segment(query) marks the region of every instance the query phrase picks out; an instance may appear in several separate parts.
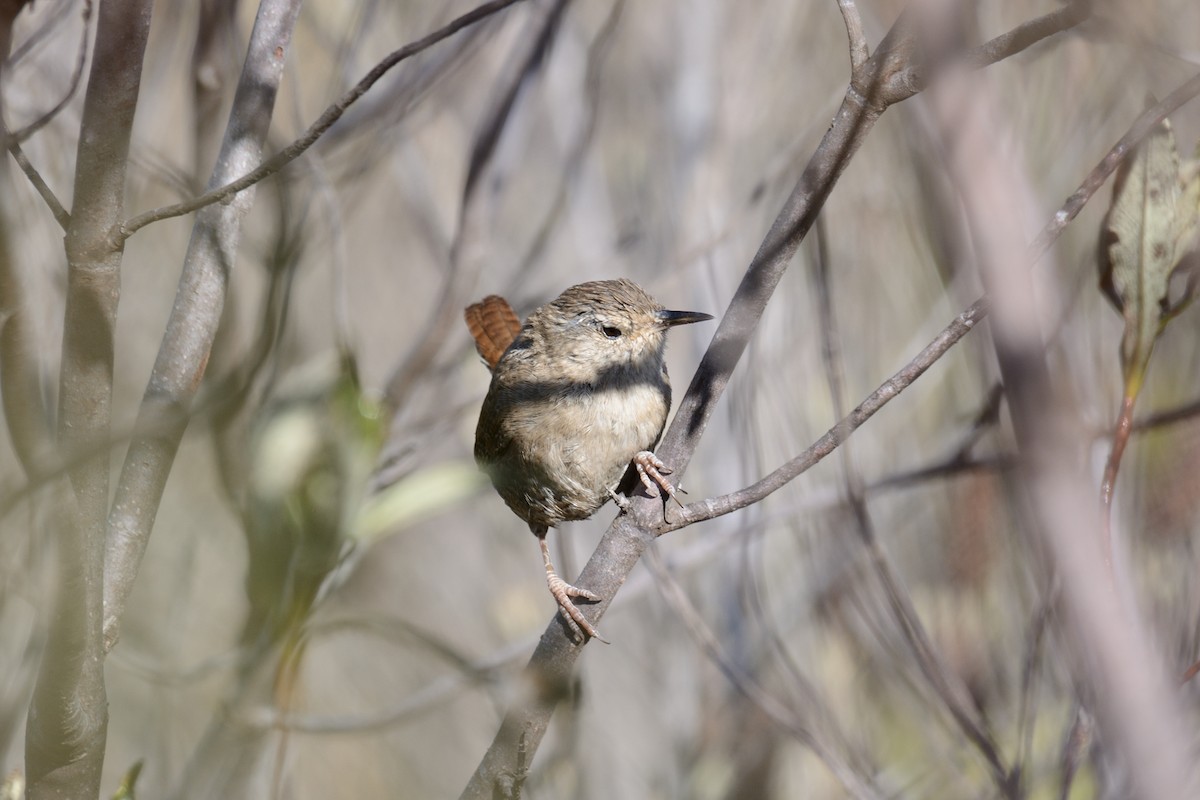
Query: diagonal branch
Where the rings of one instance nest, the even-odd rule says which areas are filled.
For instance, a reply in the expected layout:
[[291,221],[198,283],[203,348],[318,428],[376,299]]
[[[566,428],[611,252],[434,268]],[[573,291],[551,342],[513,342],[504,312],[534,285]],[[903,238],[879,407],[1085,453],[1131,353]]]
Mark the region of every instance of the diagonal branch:
[[[901,20],[894,26],[875,53],[852,78],[843,103],[744,276],[657,452],[679,475],[684,470],[774,290],[836,182],[881,115],[891,105],[914,95],[923,85],[912,78],[921,65],[914,31]],[[541,689],[534,697],[509,709],[493,742],[461,796],[462,800],[509,796],[521,786],[523,768],[540,744],[554,709],[570,683],[572,669],[583,648],[570,640],[556,618],[544,633],[525,671],[531,685]],[[653,500],[634,499],[629,513],[621,514],[607,531],[576,583],[597,592],[603,599],[584,612],[593,623],[597,622],[659,529],[656,518],[661,512]]]
[[[982,297],[958,315],[921,353],[885,382],[810,447],[754,484],[732,493],[690,504],[658,530],[665,532],[736,511],[760,500],[802,474],[834,450],[852,433],[914,381],[987,315],[989,306],[987,297]],[[1038,262],[1128,153],[1135,146],[1167,116],[1200,93],[1200,73],[1175,90],[1165,99],[1142,113],[1047,223],[1028,248],[1027,259],[1031,265]]]
[[[197,216],[184,264],[177,295],[138,416],[138,432],[128,450],[108,520],[108,539],[104,562],[104,651],[110,651],[117,641],[121,617],[144,554],[171,467],[188,420],[187,412],[201,382],[224,304],[229,277],[235,263],[241,221],[253,202],[253,192],[244,192],[227,204],[210,206]],[[218,185],[258,161],[269,127],[300,0],[262,0],[257,16],[218,161],[209,185]]]
[[914,382],[987,316],[988,306],[986,299],[982,298],[954,318],[917,356],[884,382],[839,422],[803,452],[754,484],[732,493],[689,504],[658,530],[663,533],[705,520],[724,515],[756,503],[802,474],[832,452],[877,412]]
[[1086,20],[1090,13],[1091,0],[1072,0],[1059,9],[1027,22],[971,50],[966,57],[966,64],[973,68],[982,68],[1015,55],[1052,36],[1072,28]]
[[459,210],[459,223],[450,248],[449,263],[429,320],[422,327],[419,339],[389,376],[385,390],[386,416],[391,417],[401,408],[417,377],[429,368],[447,337],[448,330],[461,319],[462,291],[472,284],[490,255],[485,232],[492,215],[491,193],[481,190],[485,178],[493,168],[501,137],[510,122],[523,89],[545,62],[544,54],[552,45],[567,5],[566,0],[540,0],[535,2],[523,37],[516,43],[505,68],[495,79],[493,98],[474,135]]
[[1028,556],[1035,565],[1044,552],[1062,583],[1063,633],[1078,655],[1076,675],[1090,689],[1106,745],[1121,753],[1134,797],[1195,797],[1195,784],[1183,725],[1160,658],[1147,635],[1148,625],[1123,593],[1130,584],[1118,558],[1111,566],[1104,564],[1101,515],[1091,487],[1079,466],[1079,454],[1086,450],[1074,413],[1063,400],[1047,362],[1036,316],[1034,282],[1027,249],[1020,244],[1022,209],[1029,206],[1029,193],[1016,159],[1002,157],[993,143],[1003,123],[990,95],[962,74],[946,80],[931,100],[951,174],[962,200],[965,219],[984,283],[995,300],[994,345],[1007,394],[1019,454],[1018,483],[1030,505],[1030,526],[1036,539]]
[[41,197],[64,232],[70,228],[70,214],[66,210],[37,170],[28,159],[20,145],[13,141],[9,146],[9,151],[28,180]]
[[82,29],[77,58],[67,90],[57,103],[32,122],[15,131],[5,133],[3,144],[5,148],[10,149],[26,140],[53,120],[73,98],[78,89],[87,59],[90,22],[93,9],[93,0],[84,0],[82,15]]
[[389,54],[350,90],[329,107],[308,129],[303,136],[255,168],[243,167],[249,170],[236,179],[231,175],[224,178],[227,183],[215,186],[200,196],[188,201],[145,212],[114,227],[113,236],[122,241],[150,223],[187,214],[213,204],[222,202],[279,171],[306,151],[360,98],[385,74],[398,64],[462,30],[521,0],[492,0],[457,18],[442,28]]

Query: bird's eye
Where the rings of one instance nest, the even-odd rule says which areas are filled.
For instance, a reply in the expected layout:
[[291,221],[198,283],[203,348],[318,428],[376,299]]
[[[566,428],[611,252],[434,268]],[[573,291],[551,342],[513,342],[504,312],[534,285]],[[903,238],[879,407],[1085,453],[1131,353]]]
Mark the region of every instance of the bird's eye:
[[605,325],[601,329],[603,334],[610,339],[617,339],[622,335],[622,331],[617,327]]

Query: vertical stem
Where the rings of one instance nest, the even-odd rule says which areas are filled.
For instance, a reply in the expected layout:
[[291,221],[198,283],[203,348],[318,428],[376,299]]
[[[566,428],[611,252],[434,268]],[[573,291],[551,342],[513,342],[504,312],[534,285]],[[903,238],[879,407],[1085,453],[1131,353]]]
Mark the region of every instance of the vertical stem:
[[[147,545],[171,467],[188,422],[188,409],[203,379],[224,304],[229,278],[235,263],[242,219],[253,203],[254,191],[251,187],[234,196],[230,202],[206,206],[197,213],[176,297],[138,415],[137,431],[125,458],[109,518],[104,591],[104,649],[111,650],[119,636],[120,620]],[[301,5],[300,0],[261,0],[222,146],[208,186],[218,186],[253,169],[260,162],[293,29]]]
[[1118,473],[1123,454],[1131,434],[1136,393],[1125,391],[1121,408],[1115,426],[1112,446],[1104,470],[1101,486],[1101,498],[1103,522],[1103,540],[1105,562],[1112,572],[1113,546],[1111,528],[1112,503]]
[[104,540],[109,488],[108,452],[114,358],[113,341],[123,249],[109,234],[123,217],[126,166],[151,13],[152,0],[106,0],[100,4],[94,56],[83,111],[77,155],[74,194],[75,203],[65,240],[68,275],[59,397],[58,443],[63,459],[72,464],[55,517],[59,560],[58,584],[45,647],[27,723],[26,762],[29,799],[97,796],[103,763],[107,718],[101,633]]

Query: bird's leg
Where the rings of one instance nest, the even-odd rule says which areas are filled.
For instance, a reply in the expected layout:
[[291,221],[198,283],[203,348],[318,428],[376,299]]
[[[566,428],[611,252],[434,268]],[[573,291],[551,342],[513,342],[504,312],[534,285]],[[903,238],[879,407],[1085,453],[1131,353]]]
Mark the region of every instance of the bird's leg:
[[610,496],[618,507],[623,511],[627,511],[630,506],[630,500],[626,497],[622,495],[613,487],[608,487],[607,491]]
[[634,455],[632,461],[646,490],[651,497],[660,497],[663,491],[682,508],[684,504],[677,498],[677,492],[682,491],[671,484],[665,476],[671,474],[672,470],[651,451],[643,450]]
[[609,643],[584,616],[571,599],[577,597],[596,602],[602,599],[593,592],[571,585],[558,576],[551,561],[545,530],[534,531],[538,537],[546,572],[548,587],[564,616],[569,627],[576,636],[582,637],[582,633],[605,643]]

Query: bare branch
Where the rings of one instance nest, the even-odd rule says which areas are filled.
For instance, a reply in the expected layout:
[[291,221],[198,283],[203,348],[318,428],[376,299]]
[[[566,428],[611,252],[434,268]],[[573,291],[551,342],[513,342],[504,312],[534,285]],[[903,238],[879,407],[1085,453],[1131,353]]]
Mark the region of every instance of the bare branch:
[[663,533],[738,510],[761,500],[813,466],[835,449],[872,416],[918,378],[981,321],[988,312],[987,300],[982,298],[961,313],[928,345],[912,360],[882,384],[836,425],[802,453],[750,486],[733,493],[689,504],[658,530]]
[[732,658],[721,645],[716,635],[706,623],[679,583],[666,567],[656,549],[650,548],[647,557],[647,565],[655,577],[660,593],[681,619],[704,652],[718,667],[735,689],[777,725],[813,751],[836,777],[851,796],[858,798],[883,798],[883,794],[848,764],[840,754],[832,751],[815,733],[811,725],[798,713],[782,704]]
[[855,0],[837,0],[847,31],[852,73],[857,73],[864,67],[869,57],[869,48],[863,29],[861,16],[858,11]]
[[[712,413],[769,300],[833,186],[882,113],[890,106],[919,92],[926,77],[919,74],[915,30],[901,18],[881,43],[875,54],[853,76],[843,103],[748,269],[656,453],[681,476]],[[527,704],[510,708],[492,744],[461,797],[483,799],[512,789],[516,766],[535,752],[582,648],[569,640],[556,619],[546,630],[526,669],[532,683],[543,690]],[[630,512],[619,516],[605,535],[577,581],[605,598],[584,612],[593,624],[599,620],[652,537],[679,525],[658,523],[660,508],[654,501],[644,498],[633,500]],[[958,341],[987,311],[983,299],[964,312],[929,347],[935,350],[944,337]],[[893,390],[886,383],[872,402],[883,404]],[[830,452],[845,435],[827,444]]]
[[114,228],[113,236],[122,241],[150,223],[183,215],[215,203],[222,202],[277,172],[301,155],[310,147],[364,94],[385,74],[402,61],[428,48],[459,31],[521,0],[493,0],[457,18],[442,28],[391,53],[378,64],[355,86],[328,108],[309,128],[305,134],[271,158],[237,178],[212,189],[192,200],[143,213],[124,222]]
[[[805,451],[749,487],[726,495],[690,504],[659,530],[664,533],[696,522],[730,513],[760,500],[804,472],[831,452],[850,434],[911,383],[987,315],[987,297],[981,298],[952,321],[915,359],[886,381],[855,409]],[[1078,214],[1128,152],[1166,116],[1200,93],[1200,74],[1175,90],[1161,102],[1143,112],[1084,180],[1079,189],[1070,196],[1062,208],[1054,214],[1028,248],[1028,260],[1031,265],[1041,259],[1066,227]],[[1191,414],[1188,406],[1153,424],[1168,424]],[[957,463],[933,468],[940,474]]]
[[1015,55],[1050,37],[1079,25],[1090,16],[1091,0],[1071,0],[1062,8],[1025,23],[973,49],[967,54],[966,63],[972,68],[982,68]]
[[1045,39],[1068,30],[1084,21],[1090,13],[1090,0],[1073,0],[1069,5],[1024,24],[983,44],[963,55],[957,52],[961,42],[952,34],[933,40],[919,29],[921,20],[909,11],[903,12],[873,57],[867,61],[863,69],[854,73],[853,85],[873,106],[882,108],[906,99],[928,87],[937,74],[960,58],[975,68],[984,67],[1017,54]]
[[1176,89],[1160,102],[1145,110],[1122,137],[1109,151],[1039,234],[1031,246],[1031,263],[1035,263],[1043,256],[1065,228],[1077,215],[1134,147],[1166,117],[1200,93],[1200,72]]
[[26,140],[54,119],[71,100],[78,89],[87,57],[91,15],[93,4],[92,0],[84,0],[83,9],[83,24],[76,62],[66,93],[57,103],[31,123],[17,130],[8,133],[4,142],[5,148],[10,150]]
[[70,216],[36,169],[29,161],[19,143],[12,141],[9,146],[9,151],[29,181],[42,198],[60,226],[65,232],[70,228]]
[[[104,616],[104,646],[107,653],[116,643],[125,602],[136,578],[173,460],[187,423],[186,412],[201,382],[223,308],[229,277],[235,263],[241,220],[253,202],[253,192],[246,192],[226,204],[209,207],[197,217],[185,260],[176,299],[138,416],[138,431],[128,450],[108,520],[108,545],[105,555]],[[261,0],[219,159],[209,184],[219,184],[258,160],[270,126],[276,96],[300,0]]]
[[[1097,705],[1103,738],[1121,753],[1137,797],[1182,797],[1194,795],[1184,730],[1168,691],[1164,666],[1148,640],[1145,623],[1123,593],[1130,584],[1121,559],[1104,565],[1101,516],[1091,488],[1078,466],[1084,443],[1071,409],[1063,402],[1051,376],[1037,319],[1028,248],[1020,243],[1022,209],[1030,206],[1029,190],[1014,159],[1005,159],[993,142],[1004,124],[988,93],[964,73],[948,77],[933,94],[932,105],[947,152],[950,171],[959,190],[984,282],[995,301],[994,340],[1021,459],[1019,476],[1033,511],[1032,525],[1062,582],[1062,597],[1068,619],[1063,631],[1080,653],[1078,674]],[[1040,547],[1028,555],[1032,563],[1040,563]]]
[[551,44],[566,6],[565,0],[542,0],[534,4],[535,12],[527,31],[510,55],[507,68],[495,81],[492,104],[485,113],[474,136],[460,206],[460,220],[450,249],[449,264],[431,319],[421,327],[420,338],[389,377],[385,391],[386,413],[389,417],[402,405],[417,376],[427,370],[447,338],[450,327],[459,323],[463,301],[459,295],[464,285],[470,285],[485,263],[487,251],[484,230],[491,213],[489,193],[477,191],[483,177],[492,169],[501,134],[510,121],[520,93],[528,78],[537,72],[544,60],[542,56]]
[[[861,541],[887,601],[887,605],[919,670],[935,696],[949,714],[961,733],[980,753],[989,767],[996,786],[1008,797],[1016,796],[1016,781],[1001,759],[998,745],[982,720],[978,719],[965,686],[955,678],[936,649],[901,579],[880,543],[867,506],[864,483],[854,461],[851,443],[846,441],[840,449],[842,461],[843,489]],[[839,415],[843,407],[844,379],[839,346],[839,331],[834,311],[829,276],[829,260],[823,226],[819,218],[817,228],[818,255],[813,270],[820,322],[818,326],[822,337],[822,357],[834,412]]]
[[[97,44],[83,110],[76,162],[74,208],[65,238],[68,272],[59,396],[58,437],[66,462],[109,441],[113,379],[114,335],[123,248],[108,235],[123,215],[126,168],[152,6],[150,0],[103,4],[98,15]],[[30,797],[78,797],[98,794],[104,755],[107,715],[101,630],[105,528],[109,489],[108,455],[74,459],[64,493],[75,500],[60,511],[58,592],[28,718],[26,757]]]

